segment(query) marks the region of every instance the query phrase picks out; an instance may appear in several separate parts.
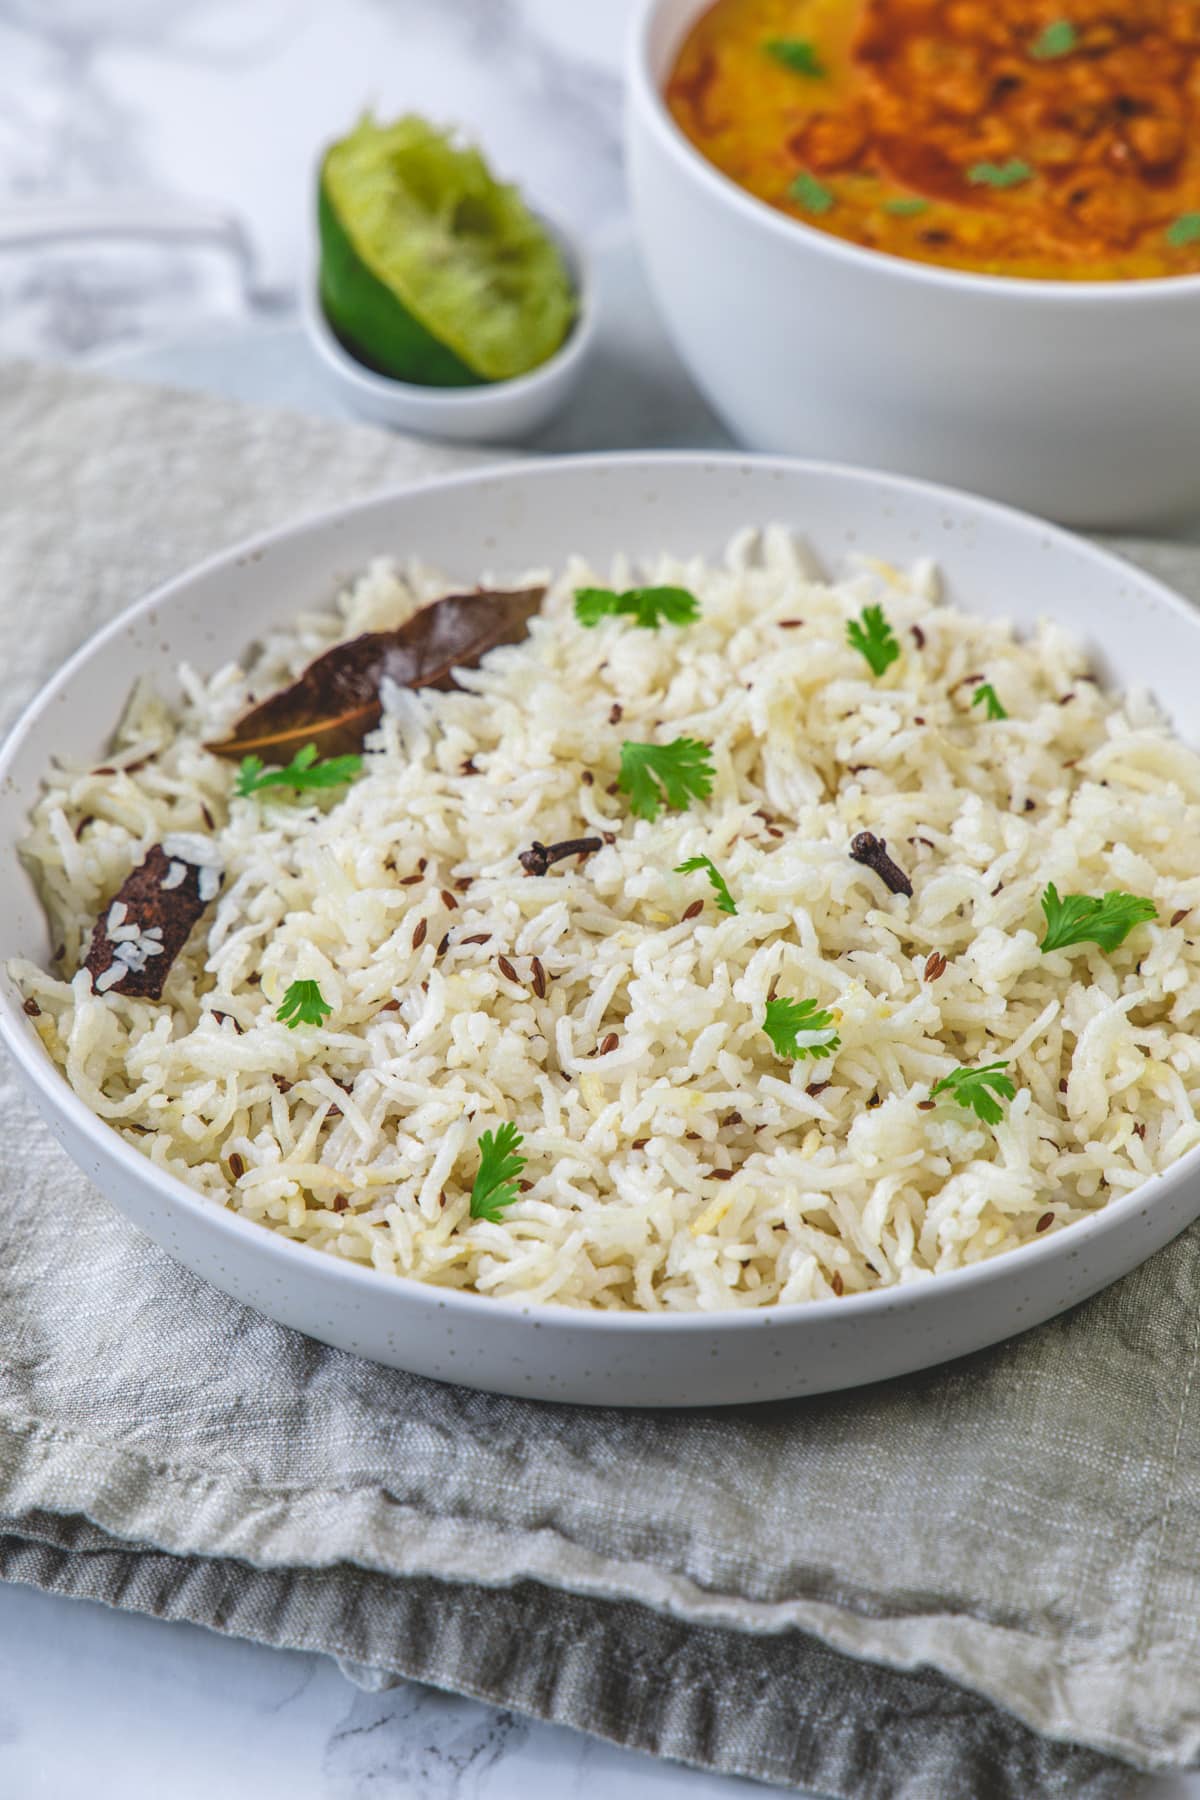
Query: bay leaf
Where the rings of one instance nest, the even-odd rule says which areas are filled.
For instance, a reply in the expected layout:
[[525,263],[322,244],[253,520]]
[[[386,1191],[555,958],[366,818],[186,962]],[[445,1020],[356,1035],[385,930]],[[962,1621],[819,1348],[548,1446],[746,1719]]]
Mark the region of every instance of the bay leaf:
[[206,745],[212,753],[235,760],[254,754],[268,765],[284,766],[307,744],[315,744],[320,757],[358,752],[382,715],[382,685],[386,678],[403,687],[448,690],[455,687],[454,668],[474,668],[490,649],[525,638],[530,618],[539,610],[545,591],[544,587],[507,591],[482,590],[446,596],[421,609],[398,628],[364,633],[336,645],[315,659],[291,685],[254,706],[238,720],[228,738]]

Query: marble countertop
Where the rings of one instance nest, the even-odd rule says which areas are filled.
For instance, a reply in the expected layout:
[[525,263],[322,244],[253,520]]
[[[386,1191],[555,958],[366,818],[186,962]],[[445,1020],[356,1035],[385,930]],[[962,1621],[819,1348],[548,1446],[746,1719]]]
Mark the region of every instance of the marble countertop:
[[[543,449],[720,444],[728,440],[676,361],[656,319],[629,240],[620,157],[620,47],[630,0],[337,0],[0,0],[0,352],[86,361],[137,376],[215,389],[243,399],[339,413],[306,353],[293,308],[310,260],[308,170],[320,145],[367,103],[386,114],[414,104],[433,116],[479,120],[494,161],[582,235],[594,259],[603,314],[599,352],[577,407],[543,439]],[[662,1763],[410,1683],[375,1695],[354,1688],[328,1659],[277,1651],[11,1586],[0,1590],[0,1795],[5,1800],[254,1797],[258,1800],[408,1800],[738,1800],[750,1785]],[[164,200],[195,237],[168,245],[127,235],[104,241],[52,237],[72,204],[75,224],[127,221]],[[1155,1800],[1200,1800],[1198,1780],[1156,1784]]]

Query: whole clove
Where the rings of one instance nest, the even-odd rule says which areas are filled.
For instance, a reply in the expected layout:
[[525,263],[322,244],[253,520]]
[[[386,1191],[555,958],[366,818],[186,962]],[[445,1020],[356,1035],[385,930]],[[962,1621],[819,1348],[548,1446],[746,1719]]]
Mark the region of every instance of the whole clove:
[[603,840],[597,836],[563,841],[549,846],[535,840],[529,850],[521,852],[518,859],[530,876],[544,876],[552,864],[571,855],[585,856],[603,848]]
[[886,839],[876,837],[871,833],[863,830],[852,839],[849,852],[852,859],[868,867],[878,875],[890,892],[912,897],[913,889],[910,879],[886,853]]

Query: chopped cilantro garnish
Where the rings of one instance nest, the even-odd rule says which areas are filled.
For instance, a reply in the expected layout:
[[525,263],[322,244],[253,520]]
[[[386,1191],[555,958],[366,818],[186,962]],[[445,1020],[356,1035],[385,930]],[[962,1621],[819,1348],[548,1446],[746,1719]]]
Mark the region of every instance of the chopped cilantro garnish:
[[1002,164],[985,161],[972,164],[967,171],[967,181],[973,185],[984,185],[999,189],[1008,189],[1024,183],[1032,177],[1034,171],[1028,163],[1016,158],[1012,158]]
[[976,706],[984,703],[986,710],[986,715],[989,720],[1003,720],[1010,717],[999,699],[991,683],[982,683],[977,688],[972,698],[971,705]]
[[700,617],[700,602],[689,590],[673,586],[633,588],[621,593],[603,588],[581,588],[575,590],[575,614],[579,623],[590,629],[607,616],[630,615],[641,628],[656,629],[662,621],[680,626],[694,621]]
[[820,215],[831,210],[835,202],[835,197],[832,191],[808,171],[801,171],[789,185],[788,196],[810,213]]
[[896,198],[883,202],[883,210],[891,216],[903,218],[918,216],[929,209],[930,202],[923,198],[914,196]]
[[1075,27],[1069,19],[1059,19],[1049,23],[1030,46],[1030,55],[1037,60],[1054,60],[1070,53],[1077,45],[1078,35]]
[[289,787],[296,791],[328,789],[346,784],[362,770],[363,758],[358,754],[349,754],[319,761],[316,743],[310,743],[302,748],[286,767],[267,770],[259,757],[251,754],[241,760],[234,791],[240,797],[249,797],[262,790],[275,787]]
[[846,633],[848,643],[863,655],[876,676],[881,676],[900,655],[900,647],[880,605],[867,605],[858,620],[848,622]]
[[709,746],[694,739],[681,737],[663,746],[629,741],[622,742],[618,787],[630,796],[631,809],[636,817],[654,820],[665,805],[676,810],[686,810],[692,798],[707,798],[711,792],[714,775]]
[[1182,214],[1174,220],[1165,233],[1167,243],[1176,249],[1200,242],[1200,210]]
[[688,873],[704,870],[716,897],[716,904],[719,910],[730,915],[736,915],[737,909],[724,878],[717,869],[711,858],[705,855],[697,855],[676,866],[675,873]]
[[813,78],[822,78],[827,71],[814,45],[809,40],[793,37],[782,37],[765,40],[763,50],[775,60],[794,72]]
[[505,1123],[494,1133],[485,1130],[479,1138],[480,1161],[471,1192],[470,1218],[495,1223],[502,1222],[502,1211],[519,1197],[517,1180],[526,1165],[526,1159],[516,1153],[523,1141],[522,1135],[513,1123]]
[[832,1014],[819,1008],[815,1000],[795,1001],[783,997],[767,1000],[763,1028],[779,1056],[795,1059],[829,1057],[841,1047]]
[[1015,1095],[1014,1083],[1003,1072],[1008,1066],[1007,1061],[998,1061],[976,1068],[959,1067],[933,1085],[930,1091],[931,1099],[943,1092],[949,1093],[959,1105],[974,1111],[980,1119],[994,1126],[1002,1121],[1002,1109],[992,1093],[1010,1101]]
[[311,980],[298,980],[291,983],[276,1014],[277,1019],[292,1029],[301,1024],[321,1025],[333,1010],[322,996],[318,983]]
[[1138,924],[1156,920],[1157,912],[1153,901],[1120,891],[1110,891],[1102,897],[1072,894],[1060,897],[1053,882],[1046,887],[1041,902],[1048,929],[1040,947],[1044,953],[1086,941],[1096,942],[1106,953],[1115,950]]

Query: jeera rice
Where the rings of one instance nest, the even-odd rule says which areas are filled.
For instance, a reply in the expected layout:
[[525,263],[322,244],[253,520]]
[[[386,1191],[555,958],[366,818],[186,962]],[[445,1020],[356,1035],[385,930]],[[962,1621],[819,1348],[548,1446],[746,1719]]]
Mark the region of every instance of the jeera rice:
[[[712,1310],[853,1294],[969,1265],[1087,1217],[1199,1144],[1200,757],[1176,740],[1147,697],[1106,695],[1071,638],[1049,623],[1021,643],[1008,626],[939,604],[933,571],[860,562],[843,581],[822,580],[785,530],[739,536],[718,567],[665,555],[654,566],[559,570],[524,642],[495,650],[450,693],[389,688],[358,779],[332,794],[234,793],[236,770],[202,746],[340,637],[396,624],[446,590],[434,572],[374,564],[327,615],[304,617],[209,678],[186,668],[175,708],[139,687],[102,769],[57,768],[36,808],[25,852],[45,900],[62,976],[22,963],[15,971],[47,1050],[81,1098],[157,1165],[265,1228],[382,1271],[517,1300],[610,1308]],[[171,969],[161,1003],[93,992],[82,962],[94,922],[149,847],[186,833],[216,847],[225,881]],[[640,819],[618,784],[622,741],[661,745],[683,737],[710,747],[712,794]],[[1109,951],[1089,941],[1043,954],[1040,900],[1049,882],[1063,895],[1143,895],[1156,911]],[[648,630],[618,612],[583,628],[574,590],[637,580],[688,589],[701,603],[697,620]],[[525,1163],[512,1200],[495,1219],[470,1217],[482,1135],[519,1131]],[[769,1000],[811,1001],[831,1019],[838,1047],[822,1057],[781,1055],[763,1027]],[[1013,1091],[994,1126],[936,1086],[956,1070],[1004,1063]],[[881,606],[900,652],[877,676],[846,634],[868,606]],[[883,840],[914,891],[894,893],[847,847],[864,830]],[[291,1028],[275,1015],[294,982],[316,983],[329,1016]],[[601,847],[544,865],[528,848],[591,836]],[[971,703],[981,681],[1003,702],[1004,719]],[[703,862],[712,862],[737,909],[722,909]]]

